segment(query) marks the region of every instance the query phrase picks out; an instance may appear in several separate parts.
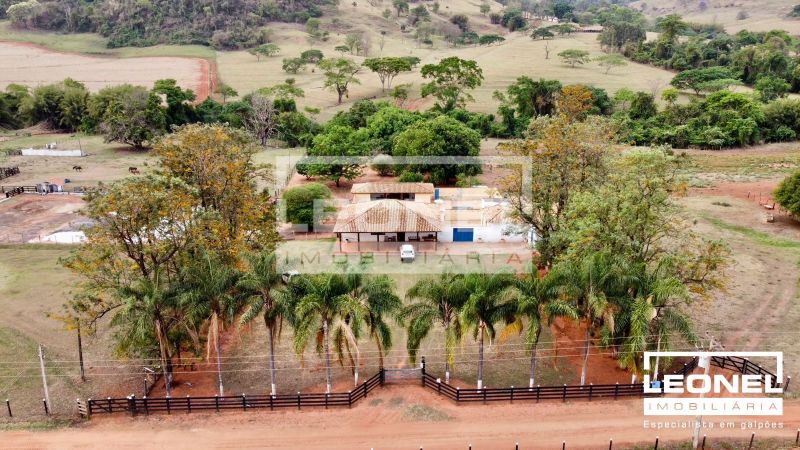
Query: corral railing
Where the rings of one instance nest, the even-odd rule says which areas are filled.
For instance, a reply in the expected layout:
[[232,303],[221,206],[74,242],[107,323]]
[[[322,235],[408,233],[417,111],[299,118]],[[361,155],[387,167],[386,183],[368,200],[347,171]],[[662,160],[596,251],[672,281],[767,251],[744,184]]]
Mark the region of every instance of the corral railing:
[[19,167],[14,166],[16,167],[0,167],[0,180],[16,175],[20,173]]
[[[85,402],[78,401],[79,414],[84,418],[95,414],[124,412],[133,415],[142,414],[179,412],[266,409],[317,407],[351,407],[378,387],[388,382],[408,381],[419,382],[425,387],[458,403],[475,403],[556,400],[566,401],[571,400],[615,399],[627,397],[649,397],[662,395],[658,393],[645,393],[643,383],[619,384],[602,384],[493,388],[476,389],[455,387],[426,372],[424,358],[420,368],[382,369],[351,391],[335,393],[305,393],[273,395],[251,395],[200,397],[138,397],[95,399],[90,399]],[[743,374],[760,375],[763,384],[766,375],[771,376],[773,386],[780,385],[783,380],[777,380],[772,372],[744,358],[732,356],[713,356],[710,363],[720,368],[738,371]],[[694,358],[675,373],[686,375],[692,372],[698,365],[698,359]]]
[[343,393],[306,393],[274,395],[251,395],[200,397],[141,397],[131,396],[124,398],[89,399],[84,403],[78,401],[79,412],[84,418],[96,414],[128,413],[132,415],[158,413],[205,411],[268,409],[315,407],[350,407],[362,399],[383,383],[383,371],[381,370],[353,390]]
[[634,397],[657,396],[660,394],[645,393],[643,384],[639,383],[630,384],[576,385],[548,386],[540,386],[525,388],[520,387],[469,389],[461,389],[448,384],[427,373],[422,378],[422,385],[435,391],[440,395],[443,395],[456,402],[482,402],[503,401],[507,402],[522,401],[558,400],[565,401],[573,399],[616,399],[622,397]]
[[[22,185],[18,186],[6,185],[0,185],[0,194],[15,192],[20,194],[23,193],[38,193],[36,185]],[[90,191],[92,188],[81,186],[63,186],[62,191],[56,192],[51,192],[48,194],[84,194]]]
[[[755,363],[751,362],[749,359],[737,356],[712,356],[710,361],[711,365],[724,369],[731,370],[746,375],[759,375],[760,382],[764,384],[767,376],[769,376],[771,387],[777,387],[783,384],[783,380],[781,380],[772,372]],[[696,369],[699,363],[699,358],[696,357],[674,373],[686,376]]]

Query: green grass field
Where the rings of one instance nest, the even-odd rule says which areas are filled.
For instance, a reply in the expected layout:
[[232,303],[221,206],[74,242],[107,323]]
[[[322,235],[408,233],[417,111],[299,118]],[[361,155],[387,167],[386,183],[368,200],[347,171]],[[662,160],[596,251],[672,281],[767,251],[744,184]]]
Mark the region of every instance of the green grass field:
[[139,47],[107,48],[107,39],[98,34],[92,33],[86,33],[66,34],[13,29],[10,25],[9,21],[0,21],[0,40],[31,43],[54,50],[62,52],[77,53],[98,56],[110,56],[123,58],[153,56],[191,57],[214,59],[216,52],[208,47],[197,45],[161,45],[149,47]]

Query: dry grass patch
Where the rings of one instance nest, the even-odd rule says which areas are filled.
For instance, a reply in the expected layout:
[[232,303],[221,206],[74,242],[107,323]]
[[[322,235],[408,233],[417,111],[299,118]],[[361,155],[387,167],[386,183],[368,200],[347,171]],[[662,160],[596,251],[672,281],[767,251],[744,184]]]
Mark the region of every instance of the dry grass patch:
[[[442,42],[437,42],[433,48],[419,48],[409,35],[387,34],[383,52],[376,46],[380,38],[378,28],[363,30],[368,33],[373,44],[370,56],[415,56],[421,58],[421,64],[413,72],[401,74],[395,78],[393,85],[413,83],[412,98],[409,103],[411,108],[424,109],[432,105],[432,99],[419,100],[419,89],[424,82],[419,73],[421,65],[437,62],[443,58],[450,56],[476,60],[484,72],[485,79],[482,86],[473,92],[475,102],[468,105],[468,109],[488,113],[495,113],[499,103],[491,97],[495,90],[504,90],[520,76],[525,75],[535,78],[557,79],[566,84],[584,83],[607,89],[611,95],[622,87],[638,90],[650,91],[663,89],[673,76],[672,72],[650,66],[634,63],[606,74],[595,62],[574,68],[567,66],[556,56],[558,52],[570,48],[586,50],[594,57],[603,54],[594,34],[586,33],[545,41],[531,39],[524,33],[506,34],[506,42],[495,46],[453,48]],[[259,60],[245,52],[218,52],[218,64],[221,81],[234,87],[242,95],[260,88],[280,83],[287,78],[294,78],[297,85],[305,91],[305,97],[298,100],[300,108],[307,106],[322,109],[319,119],[326,120],[338,111],[345,110],[356,100],[364,98],[387,98],[381,89],[378,77],[365,68],[359,73],[360,85],[351,85],[349,98],[341,105],[336,105],[336,94],[324,89],[324,76],[312,65],[295,75],[282,71],[282,58],[297,57],[304,51],[313,48],[321,49],[326,57],[342,56],[333,48],[343,42],[345,34],[333,34],[328,42],[310,44],[301,28],[287,25],[275,28],[276,42],[281,48],[281,55]],[[365,57],[344,55],[361,63]],[[550,48],[550,58],[546,59],[545,45]],[[494,32],[503,33],[498,27]]]
[[3,70],[0,74],[0,89],[4,89],[9,84],[16,83],[34,87],[39,85],[59,82],[68,77],[84,83],[90,91],[95,92],[105,87],[127,83],[151,88],[156,80],[167,78],[175,78],[181,87],[191,89],[198,93],[208,90],[208,63],[205,59],[194,58],[154,56],[118,59],[56,52],[28,44],[8,42],[0,42],[0,58],[3,62]]

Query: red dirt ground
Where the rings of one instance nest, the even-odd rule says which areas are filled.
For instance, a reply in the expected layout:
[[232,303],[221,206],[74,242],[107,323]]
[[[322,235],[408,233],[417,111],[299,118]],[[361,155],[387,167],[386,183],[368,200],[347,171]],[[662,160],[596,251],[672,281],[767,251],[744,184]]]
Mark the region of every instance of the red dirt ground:
[[[141,417],[135,419],[125,416],[97,417],[85,426],[46,432],[13,431],[2,434],[3,449],[36,449],[55,448],[67,450],[118,449],[160,448],[173,450],[188,449],[287,449],[292,448],[338,450],[368,449],[439,450],[465,449],[471,444],[474,450],[493,449],[511,450],[517,442],[521,449],[556,449],[565,441],[568,449],[607,449],[609,439],[614,439],[614,448],[624,448],[636,443],[652,444],[658,435],[663,442],[670,440],[688,440],[692,429],[644,429],[641,400],[561,402],[476,405],[457,405],[417,385],[382,387],[351,409],[328,411],[318,409],[275,411],[241,412]],[[779,437],[786,442],[793,441],[796,429],[800,426],[800,401],[786,401],[782,419],[759,419],[782,422],[783,429],[775,431],[757,430],[756,442],[767,437]],[[749,439],[751,431],[738,426],[734,429],[706,429],[708,449],[721,439]],[[414,414],[408,409],[413,405],[424,405],[438,413],[434,421]],[[719,420],[707,417],[706,421],[719,424]],[[679,416],[668,420],[691,420]]]

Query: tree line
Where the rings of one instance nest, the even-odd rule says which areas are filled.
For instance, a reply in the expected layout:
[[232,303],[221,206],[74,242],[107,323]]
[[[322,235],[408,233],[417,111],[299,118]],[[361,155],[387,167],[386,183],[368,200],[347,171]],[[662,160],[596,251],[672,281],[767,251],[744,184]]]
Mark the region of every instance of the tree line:
[[[691,70],[679,73],[672,81],[673,86],[663,90],[660,98],[666,106],[660,107],[652,92],[638,91],[622,88],[611,96],[601,88],[586,86],[592,99],[592,106],[585,114],[608,117],[618,131],[617,138],[619,142],[635,145],[668,145],[674,148],[697,147],[707,149],[748,146],[765,142],[782,142],[796,140],[800,129],[800,100],[785,97],[786,91],[758,85],[754,93],[729,91],[724,84],[731,80],[716,78],[715,68]],[[555,114],[558,99],[569,86],[563,86],[558,80],[534,79],[524,76],[519,78],[503,92],[496,92],[494,97],[502,101],[489,135],[502,137],[521,137],[530,123],[540,117]],[[708,94],[691,98],[688,103],[679,103],[679,89],[691,88],[708,89]],[[724,81],[712,88],[708,81]]]
[[106,142],[118,142],[141,149],[151,146],[156,140],[174,127],[194,123],[226,123],[233,127],[247,130],[264,146],[269,138],[278,138],[293,147],[307,143],[320,126],[297,108],[294,98],[303,96],[303,91],[295,86],[293,79],[246,95],[239,100],[227,101],[228,97],[239,95],[236,91],[223,84],[218,89],[222,102],[209,98],[197,104],[193,90],[181,88],[174,79],[157,80],[152,89],[126,84],[104,88],[95,94],[90,93],[83,84],[66,78],[63,82],[31,88],[16,84],[9,85],[4,92],[0,92],[0,128],[17,129],[42,123],[53,129],[103,135]]
[[108,38],[108,47],[149,46],[160,44],[190,44],[212,46],[218,49],[236,49],[253,47],[267,42],[269,36],[265,25],[275,21],[305,23],[308,18],[321,16],[323,7],[333,4],[325,0],[273,0],[267,1],[247,0],[213,1],[157,0],[133,2],[68,0],[0,0],[0,19],[8,18],[15,27],[71,33],[96,32]]

